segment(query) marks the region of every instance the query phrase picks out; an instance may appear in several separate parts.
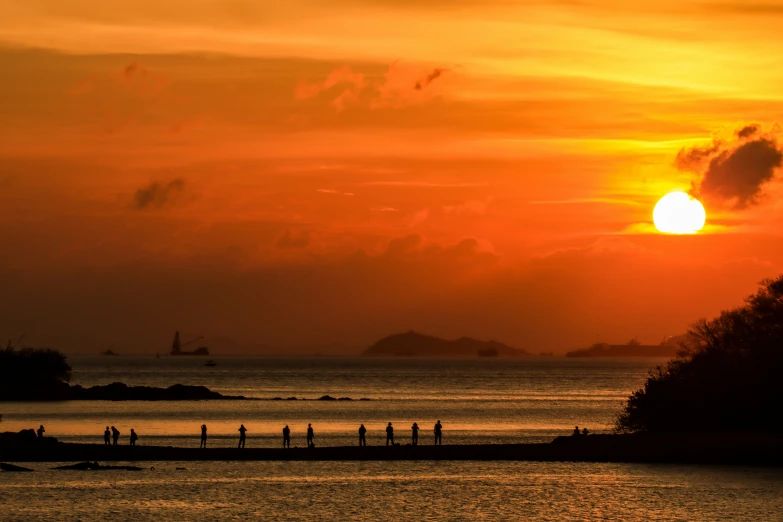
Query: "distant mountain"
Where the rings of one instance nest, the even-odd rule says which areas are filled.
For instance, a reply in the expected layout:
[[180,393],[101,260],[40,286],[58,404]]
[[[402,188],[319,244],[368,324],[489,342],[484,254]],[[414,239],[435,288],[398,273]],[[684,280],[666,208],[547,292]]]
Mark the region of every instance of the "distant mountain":
[[466,337],[455,340],[447,340],[410,331],[406,333],[391,335],[378,341],[362,353],[366,356],[413,356],[436,357],[519,357],[531,355],[524,350],[513,348],[496,341],[481,341]]
[[578,358],[581,357],[599,357],[616,358],[639,357],[666,357],[670,358],[675,356],[681,342],[686,340],[686,335],[672,337],[658,345],[643,345],[634,339],[628,343],[623,345],[613,345],[606,343],[596,343],[588,348],[567,352],[566,357]]

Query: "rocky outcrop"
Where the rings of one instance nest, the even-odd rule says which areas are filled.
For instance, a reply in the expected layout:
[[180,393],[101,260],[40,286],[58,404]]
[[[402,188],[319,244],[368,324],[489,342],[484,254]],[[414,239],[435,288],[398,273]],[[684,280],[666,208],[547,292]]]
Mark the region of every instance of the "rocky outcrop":
[[58,381],[46,386],[38,386],[30,389],[17,387],[10,389],[6,388],[0,392],[0,401],[57,401],[80,400],[135,401],[187,401],[210,400],[248,400],[243,396],[226,396],[202,386],[192,386],[177,384],[164,388],[141,386],[129,386],[123,383],[117,382],[107,385],[85,388],[79,385],[71,385]]

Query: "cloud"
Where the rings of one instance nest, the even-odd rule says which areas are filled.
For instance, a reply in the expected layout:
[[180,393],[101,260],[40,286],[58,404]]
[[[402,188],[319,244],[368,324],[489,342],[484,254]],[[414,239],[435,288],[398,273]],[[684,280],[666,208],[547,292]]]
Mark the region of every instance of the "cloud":
[[393,62],[382,77],[371,77],[355,71],[348,65],[332,70],[322,81],[310,82],[303,80],[298,83],[293,94],[298,101],[322,96],[330,98],[330,103],[338,113],[350,107],[360,106],[368,109],[397,108],[425,102],[433,98],[432,94],[422,92],[437,79],[450,69],[439,67],[422,76],[420,68]]
[[428,85],[437,79],[443,74],[448,71],[448,69],[440,68],[434,68],[430,73],[420,80],[415,83],[414,90],[421,90],[425,89]]
[[348,196],[353,196],[356,194],[349,192],[342,192],[338,190],[332,189],[316,189],[316,192],[327,194],[339,195]]
[[279,236],[275,242],[275,247],[279,249],[291,249],[304,248],[310,244],[310,232],[306,230],[299,232],[300,233],[293,232],[287,229]]
[[153,182],[138,189],[134,196],[133,205],[135,209],[140,210],[162,208],[170,205],[181,199],[184,193],[186,185],[185,180],[181,178],[177,178],[167,183]]
[[710,146],[682,150],[678,153],[675,164],[679,169],[694,172],[698,176],[693,183],[693,190],[699,196],[726,205],[741,209],[757,204],[765,184],[774,178],[776,169],[783,165],[783,151],[774,133],[763,133],[760,125],[752,124],[738,129],[735,134],[736,138],[728,142],[715,139]]
[[464,202],[458,205],[444,206],[442,211],[446,214],[455,215],[470,215],[472,216],[485,215],[488,209],[492,198],[489,198],[485,200],[473,200]]
[[371,211],[380,212],[397,212],[400,210],[396,208],[383,206],[384,207],[374,207],[370,208]]
[[751,137],[758,133],[760,129],[760,125],[756,124],[751,124],[737,130],[736,134],[738,138],[746,139]]

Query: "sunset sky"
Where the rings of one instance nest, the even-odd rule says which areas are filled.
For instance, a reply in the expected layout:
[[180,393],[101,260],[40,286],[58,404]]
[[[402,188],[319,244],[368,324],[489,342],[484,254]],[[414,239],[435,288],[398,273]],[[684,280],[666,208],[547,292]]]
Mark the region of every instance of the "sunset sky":
[[[783,185],[779,178],[783,113],[782,6],[772,1],[614,0],[286,0],[0,0],[0,296],[0,335],[69,351],[166,351],[175,330],[235,340],[238,350],[264,346],[276,352],[331,343],[361,348],[388,334],[413,329],[438,336],[494,339],[535,352],[580,348],[597,341],[659,343],[664,337],[684,333],[689,323],[740,303],[760,279],[783,273]],[[707,207],[707,227],[697,235],[661,235],[651,223],[656,200],[676,189],[689,191]]]

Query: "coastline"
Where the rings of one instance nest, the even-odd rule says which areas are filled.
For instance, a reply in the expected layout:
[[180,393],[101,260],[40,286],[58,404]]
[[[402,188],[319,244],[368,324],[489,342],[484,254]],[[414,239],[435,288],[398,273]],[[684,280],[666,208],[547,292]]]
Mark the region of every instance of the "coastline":
[[568,461],[612,463],[652,463],[771,466],[783,466],[783,437],[739,434],[722,436],[684,435],[592,435],[585,437],[559,437],[550,443],[532,444],[505,444],[422,446],[399,445],[395,446],[290,448],[196,448],[152,446],[107,446],[100,444],[84,444],[62,443],[49,439],[39,442],[5,443],[0,446],[0,462],[125,462],[170,461],[194,462],[201,461],[392,461],[396,460],[511,461],[563,462]]

